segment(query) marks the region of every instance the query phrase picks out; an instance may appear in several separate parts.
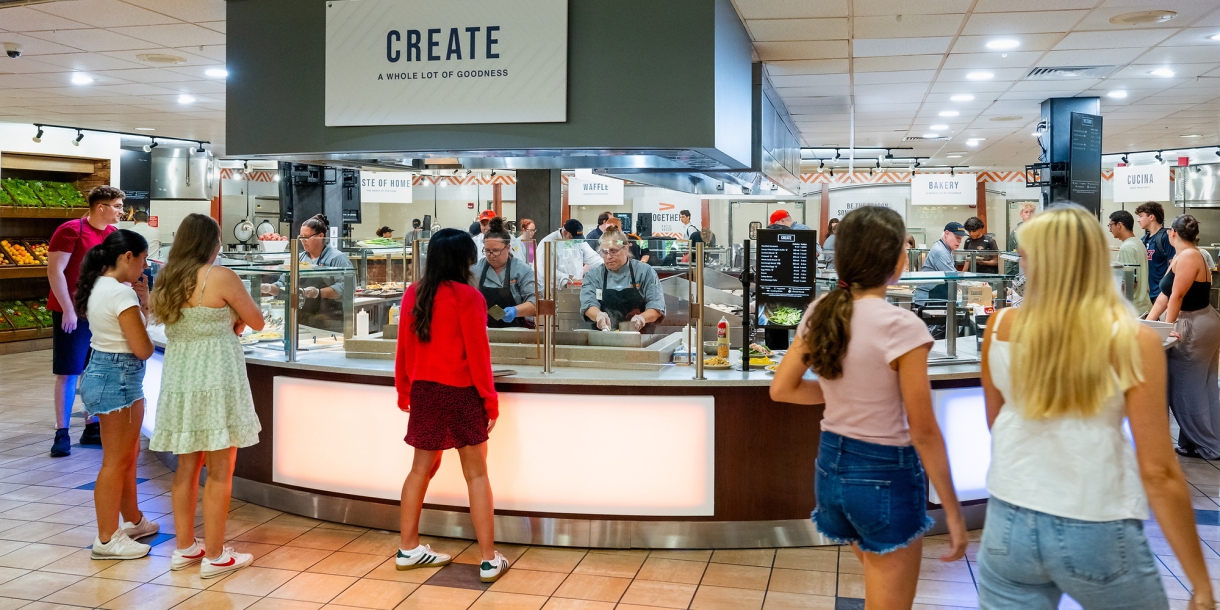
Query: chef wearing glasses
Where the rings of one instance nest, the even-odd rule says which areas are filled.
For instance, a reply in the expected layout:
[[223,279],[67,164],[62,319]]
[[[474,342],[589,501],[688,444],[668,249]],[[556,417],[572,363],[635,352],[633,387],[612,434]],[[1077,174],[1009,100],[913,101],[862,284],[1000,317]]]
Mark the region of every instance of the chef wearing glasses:
[[600,236],[598,253],[602,256],[604,266],[592,269],[584,278],[580,293],[582,314],[592,323],[594,328],[607,331],[617,329],[620,323],[629,322],[631,330],[649,334],[654,333],[656,323],[665,316],[665,301],[656,272],[648,265],[631,258],[628,238],[619,228],[611,227]]
[[[332,277],[312,277],[300,279],[302,322],[320,328],[331,330],[342,330],[343,314],[341,301],[343,297],[344,277],[340,275]],[[328,244],[329,223],[324,215],[318,214],[303,223],[298,237],[301,247],[298,260],[310,264],[312,268],[330,267],[340,269],[350,269],[353,265],[348,257]],[[261,284],[261,294],[277,296],[285,289],[288,274],[283,274],[275,284]]]
[[513,254],[511,235],[505,230],[503,218],[492,218],[487,232],[483,234],[482,252],[483,258],[472,267],[472,276],[476,287],[484,296],[488,308],[487,327],[492,328],[521,327],[534,328],[533,317],[536,313],[536,285],[532,266],[523,259],[519,259]]

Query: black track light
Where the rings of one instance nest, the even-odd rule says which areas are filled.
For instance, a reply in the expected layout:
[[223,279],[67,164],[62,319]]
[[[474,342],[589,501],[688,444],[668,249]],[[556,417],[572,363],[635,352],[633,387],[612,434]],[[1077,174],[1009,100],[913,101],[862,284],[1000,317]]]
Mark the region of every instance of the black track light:
[[[1125,165],[1129,164],[1128,158],[1128,154],[1123,154],[1121,158],[1122,163]],[[1217,154],[1220,154],[1219,150]]]
[[951,176],[955,176],[955,168],[950,167],[950,174]]
[[1218,148],[1215,153],[1218,156],[1220,156],[1220,148]]
[[[494,177],[493,178],[497,175],[495,171],[493,169],[490,174],[490,177]],[[1219,152],[1218,154],[1220,154]]]
[[892,159],[894,158],[892,153],[890,149],[886,149],[885,159]]
[[[34,125],[37,127],[37,131],[36,135],[32,138],[33,142],[37,143],[41,143],[44,131],[41,125]],[[1220,152],[1217,153],[1220,154]]]
[[472,170],[467,168],[466,175],[469,176],[472,174]]
[[150,144],[145,145],[143,148],[143,152],[150,153],[155,148],[159,145],[154,136],[150,140]]
[[1162,153],[1162,151],[1158,151],[1154,158],[1158,162],[1163,162]]
[[837,161],[841,158],[841,154],[839,150],[836,147],[835,152],[834,160]]
[[200,153],[205,153],[206,151],[204,147],[202,142],[197,142],[198,146],[199,147],[195,149],[195,152]]
[[81,141],[85,137],[83,131],[77,128],[77,135],[73,142],[73,146],[79,146]]

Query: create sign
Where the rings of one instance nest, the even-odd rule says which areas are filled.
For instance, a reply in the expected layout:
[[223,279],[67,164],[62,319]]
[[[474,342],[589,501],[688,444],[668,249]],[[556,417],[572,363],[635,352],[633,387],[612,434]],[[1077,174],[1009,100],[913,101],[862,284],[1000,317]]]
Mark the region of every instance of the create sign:
[[1171,196],[1170,167],[1166,164],[1155,164],[1151,165],[1143,165],[1115,167],[1113,182],[1113,202],[1122,202],[1169,201]]
[[496,0],[329,0],[326,4],[326,126],[514,123],[566,121],[568,0],[518,0],[510,3]]
[[360,171],[361,201],[372,203],[411,203],[413,194],[412,187],[413,175],[405,172],[380,172]]
[[911,187],[911,205],[975,205],[977,201],[977,174],[958,173],[954,174],[939,174],[917,173],[912,176]]

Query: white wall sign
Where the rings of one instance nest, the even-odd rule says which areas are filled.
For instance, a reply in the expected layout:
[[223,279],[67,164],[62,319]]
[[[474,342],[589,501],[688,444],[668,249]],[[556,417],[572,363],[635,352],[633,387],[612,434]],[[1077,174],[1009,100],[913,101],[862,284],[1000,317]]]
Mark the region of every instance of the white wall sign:
[[1151,165],[1143,165],[1115,167],[1113,183],[1113,202],[1122,202],[1168,201],[1171,197],[1170,166],[1166,164],[1155,164]]
[[412,185],[413,175],[405,172],[379,172],[361,171],[360,175],[361,185],[361,201],[373,203],[412,203]]
[[958,173],[954,175],[940,174],[917,173],[912,176],[911,187],[911,205],[975,205],[977,201],[977,174]]
[[646,212],[652,214],[652,235],[685,238],[685,225],[681,220],[681,211],[687,211],[691,214],[690,223],[696,227],[701,227],[701,199],[697,196],[659,188],[649,188],[643,197],[634,200],[634,209],[636,213]]
[[331,0],[326,3],[326,126],[566,122],[568,0],[519,0],[511,3],[494,0]]
[[568,182],[569,205],[582,206],[624,206],[624,181],[615,179],[597,176],[587,169],[576,169],[576,175]]

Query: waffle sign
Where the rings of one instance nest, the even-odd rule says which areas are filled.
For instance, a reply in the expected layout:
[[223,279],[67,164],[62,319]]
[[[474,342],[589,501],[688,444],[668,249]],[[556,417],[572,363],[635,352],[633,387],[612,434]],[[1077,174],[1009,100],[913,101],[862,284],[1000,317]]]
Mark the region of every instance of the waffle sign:
[[566,122],[568,0],[520,0],[513,2],[490,0],[329,0],[326,4],[326,126]]
[[977,201],[977,174],[956,173],[955,175],[943,174],[916,173],[912,176],[911,185],[911,205],[975,205]]
[[1169,201],[1171,197],[1170,182],[1170,166],[1165,164],[1154,164],[1152,165],[1143,165],[1115,167],[1113,182],[1113,202],[1121,202]]

